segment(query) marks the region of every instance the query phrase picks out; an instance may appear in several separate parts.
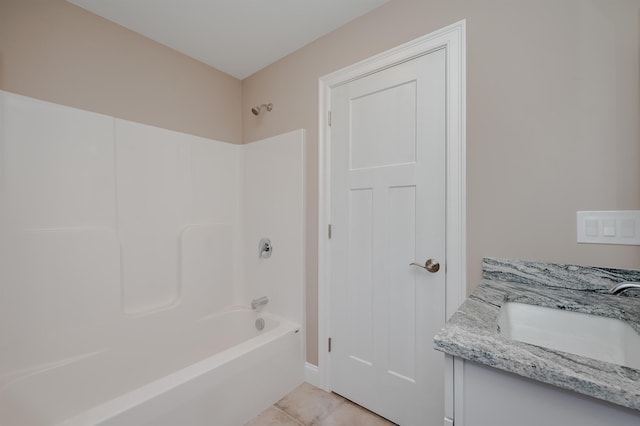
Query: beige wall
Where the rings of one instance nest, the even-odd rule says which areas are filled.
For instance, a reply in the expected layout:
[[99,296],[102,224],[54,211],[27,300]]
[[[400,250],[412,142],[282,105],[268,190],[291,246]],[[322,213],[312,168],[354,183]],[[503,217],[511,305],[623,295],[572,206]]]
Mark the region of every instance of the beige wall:
[[[481,278],[481,257],[489,256],[617,267],[640,268],[640,247],[576,245],[576,210],[640,209],[639,69],[638,0],[393,0],[389,3],[283,59],[243,81],[243,139],[245,143],[301,127],[307,129],[307,250],[306,255],[307,281],[308,361],[317,363],[317,292],[318,78],[353,63],[457,21],[467,18],[467,200],[468,288],[473,288]],[[250,105],[273,101],[274,111],[257,118],[250,115]]]
[[233,77],[188,57],[62,0],[0,0],[0,89],[143,123],[233,143],[241,143],[241,82]]

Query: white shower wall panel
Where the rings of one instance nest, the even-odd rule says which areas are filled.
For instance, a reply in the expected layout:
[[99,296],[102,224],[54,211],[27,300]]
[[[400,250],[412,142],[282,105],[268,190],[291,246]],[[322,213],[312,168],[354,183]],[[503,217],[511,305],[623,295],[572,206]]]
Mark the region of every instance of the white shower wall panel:
[[119,282],[119,250],[116,232],[113,124],[112,118],[98,114],[64,107],[0,91],[0,282],[2,293],[0,307],[0,374],[50,360],[59,359],[86,350],[90,338],[80,342],[77,336],[110,320],[120,309],[120,288],[113,284]]
[[144,125],[0,91],[0,299],[0,380],[23,369],[48,368],[68,357],[100,350],[107,334],[147,319],[143,316],[159,310],[177,322],[185,322],[236,303],[237,229],[239,225],[239,174],[241,147]]
[[97,230],[76,229],[16,232],[10,239],[5,232],[1,235],[3,251],[0,257],[0,282],[2,294],[0,298],[0,378],[7,373],[93,351],[100,347],[100,332],[106,324],[113,323],[120,312],[121,305],[119,283],[119,257],[118,242],[115,233]]
[[196,318],[226,308],[235,301],[236,279],[233,266],[236,262],[233,249],[237,244],[233,227],[226,224],[201,224],[186,227],[181,235],[181,249],[180,253],[181,263],[181,274],[182,292],[180,298],[180,304],[189,307],[189,317]]
[[6,216],[6,223],[11,229],[32,230],[39,229],[100,228],[115,229],[115,207],[113,202],[115,195],[113,119],[107,116],[70,108],[0,91],[2,122],[2,170],[3,212]]
[[[118,226],[123,255],[122,283],[124,312],[137,314],[168,306],[178,302],[183,291],[182,261],[188,262],[181,251],[185,242],[180,240],[186,235],[190,236],[195,233],[211,233],[213,224],[225,223],[231,228],[237,216],[237,147],[159,128],[116,119],[116,170],[118,194]],[[200,245],[205,254],[212,258],[214,247]],[[195,224],[200,224],[185,234],[185,228]],[[232,248],[232,241],[225,242],[227,249]],[[229,304],[232,299],[225,297],[224,303]],[[220,284],[229,287],[229,281]]]
[[188,143],[181,135],[152,127],[116,119],[116,164],[118,220],[118,231],[122,249],[122,290],[123,310],[130,314],[141,313],[169,305],[177,301],[180,293],[179,270],[179,234],[185,217],[184,208],[189,196],[182,191],[189,183],[188,167],[189,159]]
[[[265,139],[243,146],[242,179],[243,190],[242,207],[243,215],[242,238],[244,252],[242,258],[244,287],[247,300],[263,296],[269,296],[268,310],[300,323],[304,321],[303,307],[304,257],[304,175],[303,171],[304,157],[304,130],[297,130],[288,133]],[[261,258],[258,253],[258,244],[262,237],[269,237],[273,245],[271,258]]]
[[238,179],[242,146],[219,142],[192,136],[190,146],[190,171],[191,179],[188,215],[186,219],[190,223],[200,223],[207,222],[231,224],[238,222],[239,208],[238,204],[241,190]]

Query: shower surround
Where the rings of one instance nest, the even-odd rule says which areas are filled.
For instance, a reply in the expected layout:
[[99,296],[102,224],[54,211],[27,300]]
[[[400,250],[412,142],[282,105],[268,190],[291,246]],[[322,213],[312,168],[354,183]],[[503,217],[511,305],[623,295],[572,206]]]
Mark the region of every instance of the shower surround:
[[[277,366],[283,357],[266,356],[259,369],[270,369],[267,359],[281,358],[274,367],[284,383],[259,396],[245,380],[237,393],[250,395],[238,413],[222,414],[225,403],[216,411],[221,418],[241,421],[261,411],[303,380],[303,130],[240,146],[220,142],[80,110],[0,91],[0,312],[0,424],[103,424],[159,424],[153,408],[130,423],[122,413],[140,404],[153,406],[152,400],[164,394],[162,407],[173,406],[173,421],[179,421],[181,405],[193,413],[195,399],[213,408],[217,392],[200,377],[197,390],[175,394],[186,385],[184,370],[200,364],[203,378],[208,371],[202,364],[217,368],[235,358],[253,359],[253,365],[261,365],[253,351],[286,354],[284,366]],[[209,334],[206,324],[224,312],[245,310],[250,318],[250,300],[268,295],[267,314],[275,326],[256,336],[253,344],[244,344],[245,352],[222,345],[223,358],[211,352],[212,341],[229,339],[237,327]],[[65,372],[81,375],[84,367],[94,380],[83,383],[84,405],[64,400]],[[213,382],[231,381],[250,365],[240,365],[216,376]],[[274,248],[270,259],[259,258],[258,241],[269,236]],[[135,362],[126,349],[146,345],[148,364]],[[96,417],[82,415],[106,403],[110,408]],[[158,372],[136,381],[132,369]],[[62,399],[45,403],[57,408],[50,410],[39,400],[58,396]],[[182,345],[179,337],[193,334],[192,344]],[[105,382],[119,382],[110,387],[120,393],[104,392]],[[279,347],[264,335],[284,341]],[[172,365],[169,359],[189,360]],[[202,424],[216,420],[202,417]],[[166,395],[171,388],[171,405]]]

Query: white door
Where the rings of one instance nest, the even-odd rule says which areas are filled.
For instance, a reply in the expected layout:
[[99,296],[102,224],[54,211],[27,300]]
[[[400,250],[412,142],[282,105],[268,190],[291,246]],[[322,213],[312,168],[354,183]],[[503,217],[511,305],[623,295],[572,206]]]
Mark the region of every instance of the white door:
[[[432,338],[445,321],[445,275],[446,50],[440,49],[417,58],[336,87],[332,89],[331,158],[331,214],[332,226],[331,253],[331,332],[332,343],[330,384],[333,391],[401,425],[441,425],[444,417],[444,360],[442,354],[432,349]],[[428,258],[442,265],[437,272],[410,265],[414,261],[424,265]]]

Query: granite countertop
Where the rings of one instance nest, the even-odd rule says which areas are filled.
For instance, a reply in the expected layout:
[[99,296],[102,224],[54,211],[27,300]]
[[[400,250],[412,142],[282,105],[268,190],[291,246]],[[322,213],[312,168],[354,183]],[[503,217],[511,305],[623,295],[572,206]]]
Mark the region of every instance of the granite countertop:
[[624,320],[640,334],[640,298],[609,295],[607,290],[616,283],[624,281],[640,282],[640,271],[493,259],[487,258],[483,260],[483,281],[469,296],[434,339],[435,349],[457,357],[472,361],[633,409],[640,410],[640,370],[507,339],[499,334],[497,324],[500,307],[506,302],[516,302],[604,316]]

